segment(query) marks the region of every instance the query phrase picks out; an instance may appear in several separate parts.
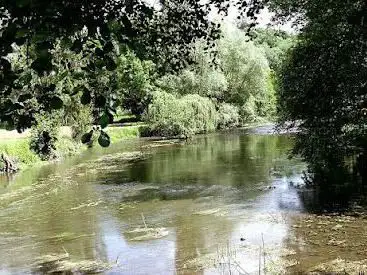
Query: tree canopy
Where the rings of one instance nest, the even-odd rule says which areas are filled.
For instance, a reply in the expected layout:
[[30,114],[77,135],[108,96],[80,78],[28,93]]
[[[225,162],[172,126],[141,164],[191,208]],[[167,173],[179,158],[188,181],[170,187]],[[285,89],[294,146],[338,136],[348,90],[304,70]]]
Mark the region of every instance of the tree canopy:
[[367,3],[363,1],[320,1],[312,0],[300,2],[299,1],[274,1],[278,5],[279,13],[281,17],[297,14],[298,22],[302,25],[298,43],[292,51],[283,69],[281,83],[282,88],[278,99],[282,123],[290,121],[299,126],[300,131],[297,136],[295,152],[301,154],[308,162],[315,181],[330,183],[341,181],[345,183],[345,178],[340,177],[340,171],[348,171],[351,165],[354,172],[365,177],[367,150],[367,87],[366,83],[367,69],[366,57],[367,53]]
[[[194,61],[190,57],[191,45],[197,39],[204,39],[207,43],[207,49],[211,47],[220,36],[220,25],[211,21],[209,15],[212,10],[224,15],[228,13],[230,1],[211,0],[204,4],[197,0],[187,0],[182,2],[161,0],[154,6],[145,1],[137,0],[116,1],[102,0],[83,1],[79,0],[68,1],[64,0],[1,0],[0,5],[0,90],[1,94],[0,105],[0,120],[9,127],[22,131],[36,123],[34,110],[27,108],[25,103],[28,99],[35,98],[39,99],[34,92],[22,89],[23,85],[19,79],[26,69],[36,73],[41,77],[47,77],[59,73],[51,52],[57,43],[61,43],[63,47],[68,48],[77,54],[82,53],[86,63],[79,68],[93,80],[97,72],[104,71],[114,72],[117,67],[116,60],[116,51],[120,50],[112,41],[131,49],[142,60],[151,59],[157,66],[158,72],[177,71]],[[82,100],[103,103],[97,106],[101,114],[113,115],[112,98],[107,97],[105,89],[91,85],[78,86],[74,89],[84,90]],[[44,82],[37,87],[37,92],[44,102],[49,102],[47,109],[63,108],[63,95],[55,92],[56,84]],[[233,4],[240,10],[242,15],[255,18],[262,8],[260,1],[251,1],[251,6],[245,1],[238,1]],[[14,44],[25,49],[27,67],[15,69],[7,57],[13,52]],[[73,71],[70,58],[63,61],[67,70],[61,77]]]

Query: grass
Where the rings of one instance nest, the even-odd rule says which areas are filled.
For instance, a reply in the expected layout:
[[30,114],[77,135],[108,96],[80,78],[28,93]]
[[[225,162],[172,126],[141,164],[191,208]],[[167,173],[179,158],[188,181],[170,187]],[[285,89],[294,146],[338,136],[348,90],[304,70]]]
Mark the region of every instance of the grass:
[[87,148],[84,146],[79,142],[74,141],[72,138],[64,136],[63,136],[59,138],[56,143],[56,149],[58,153],[61,157],[73,156],[79,153],[82,149]]
[[108,133],[111,139],[111,143],[115,143],[120,141],[124,139],[138,138],[140,137],[140,133],[141,125],[132,125],[132,126],[112,127],[107,128],[106,132]]
[[[21,170],[42,163],[41,159],[33,152],[29,149],[29,137],[21,138],[17,137],[12,138],[0,139],[0,154],[3,153],[15,160],[18,166]],[[70,137],[66,135],[61,135],[58,140],[56,144],[57,153],[60,157],[64,158],[70,156],[76,155],[86,148],[88,148],[80,143],[75,141]],[[116,143],[122,140],[127,139],[136,138],[140,137],[140,133],[141,125],[137,124],[130,126],[114,127],[110,127],[106,130],[110,137],[112,143]],[[2,164],[0,163],[0,169]]]
[[10,139],[0,140],[0,153],[4,153],[9,156],[15,159],[20,167],[19,168],[23,169],[27,166],[33,165],[33,164],[41,162],[40,158],[33,152],[30,150],[29,145],[29,139],[27,138],[25,139]]

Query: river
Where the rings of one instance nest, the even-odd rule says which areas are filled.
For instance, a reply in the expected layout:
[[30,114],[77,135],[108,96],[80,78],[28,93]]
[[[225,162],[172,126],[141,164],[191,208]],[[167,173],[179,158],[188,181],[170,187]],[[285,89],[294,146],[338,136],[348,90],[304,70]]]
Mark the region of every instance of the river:
[[[247,274],[280,273],[304,271],[318,264],[349,255],[355,260],[362,260],[366,247],[362,241],[352,254],[351,247],[345,244],[367,236],[365,221],[344,217],[338,219],[310,214],[312,192],[300,192],[301,176],[306,164],[297,158],[289,159],[288,154],[293,142],[291,134],[275,135],[267,127],[250,130],[241,130],[196,137],[188,142],[154,141],[147,139],[125,141],[106,149],[94,148],[73,159],[27,170],[15,176],[0,178],[0,274],[40,274],[57,270],[93,270],[91,266],[107,274]],[[334,232],[334,244],[326,232]]]

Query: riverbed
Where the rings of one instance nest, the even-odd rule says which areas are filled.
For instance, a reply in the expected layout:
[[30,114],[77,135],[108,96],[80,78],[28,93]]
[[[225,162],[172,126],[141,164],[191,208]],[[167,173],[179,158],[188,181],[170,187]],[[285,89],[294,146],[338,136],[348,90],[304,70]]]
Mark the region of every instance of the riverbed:
[[0,177],[0,274],[41,274],[54,271],[87,272],[101,272],[107,274],[291,274],[323,268],[318,265],[337,261],[342,265],[348,265],[343,260],[358,262],[363,270],[367,246],[367,222],[363,218],[343,216],[319,216],[312,213],[313,191],[304,191],[302,177],[306,165],[298,158],[288,158],[293,142],[292,134],[274,134],[271,128],[262,128],[199,136],[189,141],[158,141],[147,139],[125,141],[106,149],[94,148],[73,159],[27,170],[17,175]]

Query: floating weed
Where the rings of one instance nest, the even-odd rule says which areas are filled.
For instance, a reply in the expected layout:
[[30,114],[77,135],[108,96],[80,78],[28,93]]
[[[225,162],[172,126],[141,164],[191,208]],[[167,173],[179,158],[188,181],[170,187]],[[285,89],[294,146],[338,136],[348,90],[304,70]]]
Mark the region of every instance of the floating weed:
[[33,268],[36,272],[40,272],[44,274],[55,274],[53,273],[62,274],[91,274],[100,273],[110,269],[115,266],[112,264],[99,261],[84,260],[80,261],[70,261],[70,256],[67,252],[63,254],[56,254],[44,255],[36,259],[35,263],[33,264]]
[[349,261],[338,258],[329,262],[324,263],[319,265],[312,268],[310,269],[308,274],[312,275],[323,274],[364,274],[365,271],[366,273],[367,267],[367,258],[366,260],[356,261]]
[[146,227],[142,228],[137,228],[131,231],[124,232],[128,235],[128,236],[131,241],[144,241],[158,239],[165,237],[169,235],[169,231],[165,228],[153,228]]
[[99,201],[93,202],[88,201],[87,203],[81,204],[75,207],[71,208],[71,210],[77,210],[83,208],[89,207],[93,207],[97,206],[102,203],[104,202],[101,200],[97,200]]

